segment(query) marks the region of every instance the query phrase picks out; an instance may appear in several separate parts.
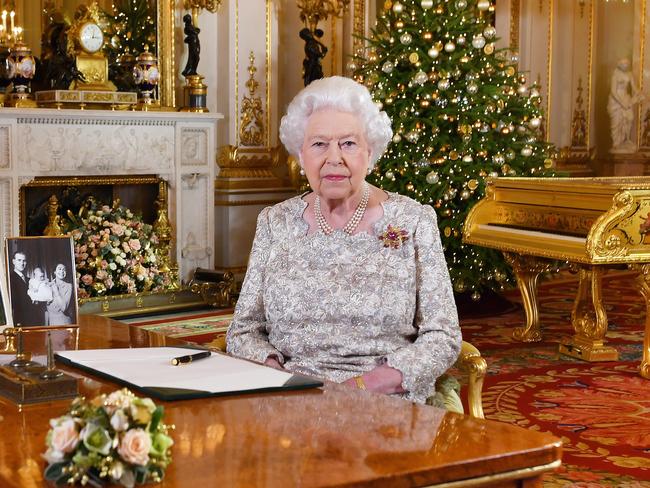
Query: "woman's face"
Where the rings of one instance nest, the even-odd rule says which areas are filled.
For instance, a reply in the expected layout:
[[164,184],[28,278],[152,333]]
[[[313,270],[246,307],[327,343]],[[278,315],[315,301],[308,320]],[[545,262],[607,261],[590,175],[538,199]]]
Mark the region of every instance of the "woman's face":
[[66,276],[66,270],[65,265],[61,264],[58,264],[55,269],[54,273],[56,278],[60,279],[64,279]]
[[368,146],[362,124],[358,117],[354,114],[333,109],[324,109],[313,113],[308,119],[301,153],[302,164],[307,178],[312,189],[323,198],[336,200],[348,198],[361,191],[362,184],[365,179],[369,165],[370,150]]

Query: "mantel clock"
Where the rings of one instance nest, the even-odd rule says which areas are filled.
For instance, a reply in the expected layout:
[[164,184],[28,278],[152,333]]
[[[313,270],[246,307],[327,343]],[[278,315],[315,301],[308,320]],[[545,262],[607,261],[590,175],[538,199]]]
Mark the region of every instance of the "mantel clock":
[[108,61],[102,50],[105,43],[105,37],[100,24],[98,4],[94,3],[89,6],[80,6],[75,15],[75,19],[69,30],[68,35],[74,44],[76,69],[83,75],[85,81],[74,80],[69,89],[97,91],[117,91],[116,87],[108,78]]

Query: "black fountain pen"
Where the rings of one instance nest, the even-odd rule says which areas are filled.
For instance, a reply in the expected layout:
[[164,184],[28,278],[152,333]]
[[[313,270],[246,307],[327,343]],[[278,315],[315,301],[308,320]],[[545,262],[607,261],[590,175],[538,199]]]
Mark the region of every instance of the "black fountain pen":
[[205,358],[210,357],[211,353],[210,351],[206,351],[195,354],[187,355],[179,357],[173,358],[170,363],[175,366],[183,364],[188,364],[192,362]]

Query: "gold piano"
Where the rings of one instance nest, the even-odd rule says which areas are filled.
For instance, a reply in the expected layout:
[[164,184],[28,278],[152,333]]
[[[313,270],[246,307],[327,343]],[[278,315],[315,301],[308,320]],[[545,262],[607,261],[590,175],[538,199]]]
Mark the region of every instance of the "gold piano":
[[[575,332],[574,337],[562,339],[560,346],[561,353],[589,361],[618,360],[618,352],[606,344],[607,318],[601,295],[601,277],[607,266],[622,265],[638,271],[639,288],[650,311],[650,177],[556,178],[527,178],[505,177],[488,180],[485,196],[469,213],[464,225],[464,242],[501,250],[514,271],[526,311],[526,325],[514,331],[513,336],[520,341],[541,341],[537,296],[537,280],[540,273],[551,269],[550,260],[566,260],[578,268],[580,282],[571,317]],[[647,312],[641,375],[650,379],[650,313]]]

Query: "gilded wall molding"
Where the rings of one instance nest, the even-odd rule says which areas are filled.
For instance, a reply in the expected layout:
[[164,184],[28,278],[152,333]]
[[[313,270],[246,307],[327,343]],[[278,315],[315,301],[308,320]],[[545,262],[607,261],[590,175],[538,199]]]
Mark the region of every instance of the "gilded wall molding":
[[582,95],[583,90],[582,83],[582,77],[578,77],[577,93],[571,126],[571,147],[586,147],[587,143],[587,124]]
[[511,4],[510,17],[510,27],[509,46],[511,51],[518,51],[519,47],[520,27],[521,4],[521,0],[512,0]]
[[215,182],[215,189],[272,188],[282,186],[282,181],[275,176],[271,168],[279,166],[280,158],[280,148],[243,148],[230,145],[219,147],[217,162],[220,170]]
[[242,98],[241,114],[239,138],[242,146],[262,146],[265,132],[263,117],[262,99],[256,94],[259,84],[254,77],[257,70],[255,66],[255,57],[252,50],[249,56],[249,68],[248,66],[249,78],[245,84],[248,91],[248,95]]

